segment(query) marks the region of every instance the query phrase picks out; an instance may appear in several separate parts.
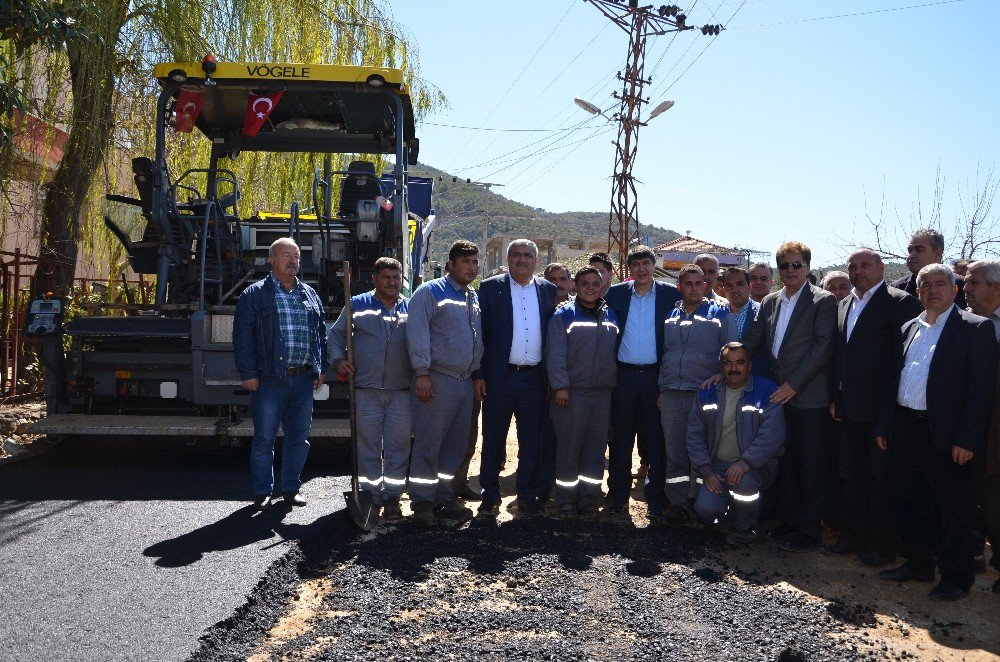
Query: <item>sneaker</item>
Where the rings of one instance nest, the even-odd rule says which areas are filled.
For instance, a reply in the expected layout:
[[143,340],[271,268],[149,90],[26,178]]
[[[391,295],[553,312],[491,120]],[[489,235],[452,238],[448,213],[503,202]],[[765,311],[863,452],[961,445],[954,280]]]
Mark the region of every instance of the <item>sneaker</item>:
[[258,511],[264,511],[269,509],[271,505],[271,499],[270,495],[259,495],[254,497],[253,504],[254,508]]
[[283,494],[283,501],[287,504],[297,507],[302,507],[307,505],[307,500],[297,492],[287,492]]
[[441,519],[460,522],[466,521],[472,518],[473,514],[472,510],[460,505],[454,500],[450,500],[434,507],[433,512]]
[[395,522],[401,520],[403,516],[400,505],[399,500],[390,500],[383,506],[382,517],[385,522]]
[[731,531],[726,537],[726,543],[730,545],[739,546],[744,546],[759,542],[761,538],[757,531],[751,529],[744,531]]
[[432,527],[437,525],[437,517],[434,512],[432,504],[425,502],[417,502],[412,504],[412,518],[417,524]]

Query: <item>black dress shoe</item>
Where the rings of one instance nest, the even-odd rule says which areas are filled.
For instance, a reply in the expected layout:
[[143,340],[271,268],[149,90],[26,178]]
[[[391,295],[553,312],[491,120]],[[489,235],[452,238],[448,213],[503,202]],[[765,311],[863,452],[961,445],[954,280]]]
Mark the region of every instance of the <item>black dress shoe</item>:
[[859,554],[857,560],[862,564],[871,567],[881,567],[890,563],[895,560],[895,555],[889,555],[876,551],[872,551],[864,554]]
[[500,502],[495,500],[483,499],[479,506],[476,517],[478,519],[496,518],[499,514]]
[[260,495],[255,497],[253,501],[253,505],[257,511],[263,511],[269,509],[271,504],[270,499],[270,495]]
[[766,539],[773,541],[782,541],[794,534],[796,531],[794,527],[784,523],[781,523],[766,534]]
[[856,554],[860,551],[855,546],[846,542],[840,538],[837,542],[830,545],[822,545],[820,550],[825,554],[837,556]]
[[925,582],[930,582],[934,580],[934,572],[927,573],[925,572],[916,572],[905,563],[895,568],[881,571],[877,574],[879,578],[887,581],[900,582],[914,581]]
[[306,499],[296,492],[283,493],[283,501],[287,504],[297,507],[302,507],[308,504],[307,503]]
[[928,598],[937,601],[954,601],[969,595],[969,589],[960,587],[946,580],[941,580],[928,594]]
[[456,492],[456,496],[467,501],[480,501],[484,498],[481,493],[475,491],[466,484]]
[[788,537],[781,545],[781,550],[796,552],[808,552],[818,549],[821,543],[820,539],[798,533]]

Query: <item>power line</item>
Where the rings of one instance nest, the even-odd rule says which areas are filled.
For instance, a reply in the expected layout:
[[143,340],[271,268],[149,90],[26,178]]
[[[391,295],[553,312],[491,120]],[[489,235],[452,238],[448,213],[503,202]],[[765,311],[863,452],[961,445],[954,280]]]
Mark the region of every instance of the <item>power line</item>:
[[753,29],[795,24],[825,20],[854,17],[900,11],[950,4],[965,1],[963,0],[940,0],[938,1],[906,6],[873,10],[828,16],[799,19],[773,23],[744,26],[739,26],[726,29]]
[[564,127],[548,129],[543,128],[529,129],[502,128],[490,127],[480,127],[456,125],[430,122],[423,122],[423,125],[468,130],[499,132],[539,132],[550,133],[570,130],[573,127]]
[[[576,4],[574,0],[567,8],[563,15],[545,38],[542,43],[527,62],[507,89],[491,110],[483,121],[484,123],[489,120],[534,61],[539,54],[560,26]],[[454,154],[452,163],[468,146],[477,134],[473,133],[463,147]]]

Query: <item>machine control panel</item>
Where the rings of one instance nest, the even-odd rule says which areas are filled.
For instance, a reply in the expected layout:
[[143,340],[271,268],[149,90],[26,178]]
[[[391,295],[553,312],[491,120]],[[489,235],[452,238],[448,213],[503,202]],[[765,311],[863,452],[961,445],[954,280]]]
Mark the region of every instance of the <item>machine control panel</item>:
[[50,336],[61,332],[61,328],[63,316],[63,300],[55,298],[50,299],[36,299],[31,301],[28,310],[25,329],[28,336]]

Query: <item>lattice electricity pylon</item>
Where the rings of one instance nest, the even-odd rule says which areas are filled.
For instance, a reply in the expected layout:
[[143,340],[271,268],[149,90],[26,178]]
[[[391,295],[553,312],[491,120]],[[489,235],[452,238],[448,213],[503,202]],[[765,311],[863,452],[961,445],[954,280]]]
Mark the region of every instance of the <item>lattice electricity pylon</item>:
[[[639,127],[645,124],[640,120],[641,106],[650,100],[642,97],[643,86],[652,82],[644,77],[646,37],[695,28],[686,24],[687,17],[677,5],[661,6],[638,6],[638,1],[587,0],[629,35],[628,57],[624,73],[619,70],[617,77],[622,83],[622,92],[614,95],[620,102],[620,110],[611,118],[619,123],[609,222],[608,254],[618,256],[618,275],[622,280],[628,276],[626,258],[630,245],[639,238],[639,225],[635,182],[632,176],[632,168],[637,152]],[[718,34],[723,26],[705,26],[702,30],[703,34]]]

